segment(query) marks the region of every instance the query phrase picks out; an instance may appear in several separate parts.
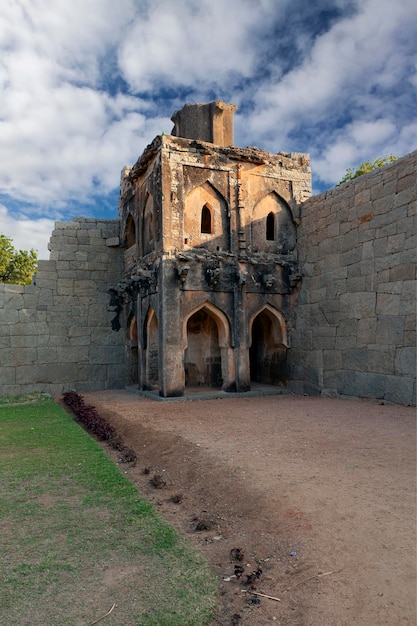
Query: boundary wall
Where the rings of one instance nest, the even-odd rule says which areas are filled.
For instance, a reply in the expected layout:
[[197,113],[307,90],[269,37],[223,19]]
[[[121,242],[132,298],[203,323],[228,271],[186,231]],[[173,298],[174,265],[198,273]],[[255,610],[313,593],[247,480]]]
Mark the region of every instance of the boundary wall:
[[124,332],[112,332],[110,323],[115,314],[110,310],[108,289],[120,280],[123,273],[123,250],[118,247],[119,222],[81,218],[77,218],[72,222],[56,222],[49,246],[51,260],[41,260],[32,285],[25,286],[0,284],[0,396],[41,391],[57,394],[72,388],[80,391],[123,387],[127,384]]
[[[290,388],[297,393],[360,397],[405,404],[416,404],[416,203],[417,155],[416,151],[395,162],[307,200],[302,204],[297,247],[303,276],[298,297],[296,324],[291,333],[291,348],[288,353]],[[110,325],[116,313],[111,306],[108,290],[118,284],[124,273],[123,249],[119,244],[119,221],[77,218],[72,222],[56,222],[49,246],[51,253],[49,261],[41,261],[32,286],[0,284],[0,395],[46,391],[55,395],[71,388],[82,391],[125,387],[131,381],[124,332],[113,332]]]
[[356,396],[406,404],[416,404],[416,205],[417,155],[416,151],[399,160],[305,201],[302,206],[301,223],[298,232],[298,250],[303,276],[297,307],[297,323],[292,335],[291,359],[294,389],[311,394]]

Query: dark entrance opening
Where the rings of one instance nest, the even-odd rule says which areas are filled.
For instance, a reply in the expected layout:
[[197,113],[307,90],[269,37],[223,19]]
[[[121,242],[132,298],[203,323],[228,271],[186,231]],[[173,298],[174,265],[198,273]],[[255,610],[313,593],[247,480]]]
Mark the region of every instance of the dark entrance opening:
[[221,387],[223,383],[221,365],[221,354],[219,344],[218,330],[216,322],[210,314],[204,309],[200,309],[189,318],[187,325],[187,347],[184,357],[185,381],[185,386],[205,386],[217,388]]
[[130,384],[137,385],[139,381],[138,372],[138,344],[137,323],[136,318],[132,315],[130,318],[128,326],[128,345],[130,348],[128,358],[130,370]]
[[158,320],[154,311],[151,309],[148,314],[145,330],[144,344],[146,351],[145,376],[145,388],[151,390],[155,390],[159,389],[159,348],[158,325]]
[[279,320],[269,310],[265,309],[255,317],[252,326],[251,339],[252,339],[249,352],[250,366],[250,379],[254,382],[272,385],[279,385],[284,383],[287,377],[286,366],[286,356],[287,348],[282,342],[282,330]]

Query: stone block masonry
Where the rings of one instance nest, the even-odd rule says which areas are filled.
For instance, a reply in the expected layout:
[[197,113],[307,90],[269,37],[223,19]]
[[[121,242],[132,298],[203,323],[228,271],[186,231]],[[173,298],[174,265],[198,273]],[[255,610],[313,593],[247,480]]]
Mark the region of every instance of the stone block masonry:
[[111,331],[111,320],[115,313],[110,309],[108,289],[120,280],[123,273],[123,251],[119,246],[119,220],[112,221],[77,218],[72,222],[57,222],[50,241],[50,260],[39,262],[38,272],[30,286],[0,284],[0,395],[6,395],[42,391],[57,395],[70,388],[79,391],[124,387],[127,381],[125,358],[125,342],[123,332],[117,333]]
[[416,358],[415,337],[416,303],[416,209],[417,150],[395,162],[303,202],[298,237],[299,260],[303,268],[302,286],[298,303],[296,328],[293,332],[291,356],[294,374],[293,387],[304,392],[365,397],[406,404],[416,404]]
[[[232,146],[231,108],[216,101],[212,106],[197,111],[197,128],[184,124],[183,113],[175,120],[177,136],[157,136],[132,168],[123,169],[120,202],[120,220],[77,219],[56,223],[50,242],[50,261],[41,261],[32,286],[0,285],[0,395],[45,391],[55,395],[72,388],[80,392],[137,385],[141,389],[156,389],[164,397],[181,395],[187,385],[214,385],[229,390],[249,391],[251,383],[286,384],[296,393],[360,397],[405,404],[416,403],[416,198],[417,152],[310,199],[311,175],[308,155],[293,153],[270,154],[256,148],[243,149]],[[199,134],[207,113],[228,112],[222,137],[215,117],[212,136]]]

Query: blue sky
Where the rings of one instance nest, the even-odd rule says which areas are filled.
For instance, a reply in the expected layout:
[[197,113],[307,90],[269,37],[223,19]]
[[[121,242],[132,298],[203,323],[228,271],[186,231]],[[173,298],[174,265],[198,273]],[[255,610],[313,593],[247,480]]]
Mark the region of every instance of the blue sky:
[[47,244],[55,220],[69,220],[76,216],[115,218],[121,168],[133,164],[149,142],[160,132],[171,133],[171,114],[188,102],[207,102],[217,98],[239,105],[235,118],[235,145],[256,146],[272,152],[291,151],[311,153],[314,192],[330,188],[342,178],[347,168],[389,153],[401,156],[417,148],[417,4],[416,0],[187,0],[1,0],[0,17],[0,232],[12,237],[16,248],[37,248],[40,258],[48,258]]

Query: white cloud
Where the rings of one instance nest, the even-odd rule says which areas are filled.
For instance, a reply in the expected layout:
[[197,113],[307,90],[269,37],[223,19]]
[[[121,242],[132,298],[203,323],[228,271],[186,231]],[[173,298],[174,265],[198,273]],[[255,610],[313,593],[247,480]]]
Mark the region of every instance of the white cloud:
[[[119,51],[119,61],[124,77],[135,92],[142,92],[164,84],[174,86],[191,86],[198,89],[198,83],[203,84],[206,88],[233,85],[234,78],[250,76],[255,68],[257,50],[252,44],[252,34],[276,6],[272,1],[255,2],[251,0],[200,0],[196,2],[192,0],[158,0],[147,5],[148,10],[139,15],[129,28]],[[284,9],[287,2],[281,2],[280,11]]]
[[[106,0],[54,0],[53,5],[47,0],[4,0],[0,12],[0,42],[13,56],[25,50],[33,53],[32,62],[36,62],[37,57],[43,63],[50,59],[51,66],[55,67],[55,73],[66,79],[91,83],[99,81],[101,73],[100,63],[103,56],[107,54],[110,47],[116,45],[134,10],[135,0],[120,0],[116,3]],[[30,77],[31,63],[28,68]]]
[[[327,149],[317,154],[314,160],[314,168],[317,175],[326,183],[330,185],[339,182],[349,167],[356,167],[367,160],[373,162],[376,158],[390,155],[401,156],[413,150],[417,144],[417,123],[411,126],[403,135],[399,134],[396,126],[391,120],[380,119],[370,122],[356,121],[335,133],[330,140]],[[389,151],[385,148],[390,145]]]
[[15,249],[29,250],[34,249],[38,254],[38,259],[49,259],[48,243],[54,226],[54,221],[45,218],[31,219],[21,215],[17,217],[12,216],[4,205],[0,205],[0,233],[5,235],[13,240],[12,243]]
[[149,104],[131,96],[119,94],[111,95],[104,90],[106,75],[115,63],[114,52],[133,11],[134,3],[129,0],[116,3],[93,0],[59,0],[52,6],[44,0],[21,0],[17,2],[8,1],[0,11],[0,79],[3,88],[0,103],[0,190],[14,198],[42,206],[63,206],[71,198],[87,200],[94,180],[98,185],[95,191],[106,193],[118,184],[119,171],[125,163],[135,159],[151,137],[154,126],[162,127],[162,121],[147,123],[144,113],[149,110]]
[[175,3],[167,0],[145,3],[124,0],[116,4],[108,0],[57,0],[52,7],[46,0],[8,0],[0,11],[0,78],[3,87],[0,105],[0,190],[14,199],[26,202],[53,214],[72,199],[87,202],[94,186],[94,193],[107,193],[118,185],[119,171],[124,164],[134,162],[148,142],[161,131],[170,132],[173,123],[152,109],[152,102],[127,94],[106,92],[108,80],[118,76],[117,57],[125,77],[133,89],[142,89],[145,85],[186,83],[198,91],[198,81],[205,87],[209,80],[214,87],[230,80],[233,75],[249,76],[254,67],[257,50],[249,45],[249,34],[255,23],[261,23],[273,5],[272,0],[230,2],[181,0]]
[[[384,113],[392,116],[391,123],[398,114],[397,104],[402,95],[394,97],[386,90],[401,91],[401,86],[410,74],[408,49],[414,46],[415,26],[417,18],[417,4],[412,0],[394,3],[389,0],[362,0],[356,14],[340,19],[326,32],[317,38],[309,54],[277,83],[266,85],[260,90],[259,101],[256,112],[247,121],[247,137],[258,135],[269,149],[277,149],[271,136],[271,128],[284,143],[297,128],[302,138],[302,127],[320,126],[324,122],[336,124],[348,116],[366,121],[381,117]],[[322,136],[314,139],[318,143],[325,144],[327,138]],[[311,146],[305,145],[304,150],[309,151]]]
[[[0,11],[0,195],[24,203],[26,217],[62,218],[71,203],[89,204],[92,196],[105,195],[117,188],[121,167],[134,163],[144,148],[158,133],[171,131],[170,115],[186,101],[206,101],[219,97],[242,106],[236,118],[236,144],[257,145],[273,151],[288,150],[312,152],[314,172],[329,184],[341,178],[346,168],[366,159],[390,152],[400,155],[416,147],[416,132],[410,95],[416,84],[416,47],[414,31],[417,14],[416,0],[318,0],[313,6],[305,0],[158,0],[54,0],[3,0]],[[13,230],[16,226],[10,215],[1,214]],[[316,30],[308,25],[310,19],[321,22]],[[333,18],[321,23],[329,10]]]
[[[0,188],[14,198],[43,205],[60,204],[70,197],[87,198],[91,187],[93,178],[99,182],[99,191],[107,192],[117,185],[119,171],[126,161],[135,160],[147,142],[151,140],[154,126],[161,128],[167,123],[159,118],[149,124],[141,110],[141,100],[127,96],[110,96],[105,92],[66,83],[50,88],[40,80],[31,92],[16,89],[6,90],[0,109],[0,132],[2,139],[0,146]],[[18,62],[25,64],[21,56]]]

